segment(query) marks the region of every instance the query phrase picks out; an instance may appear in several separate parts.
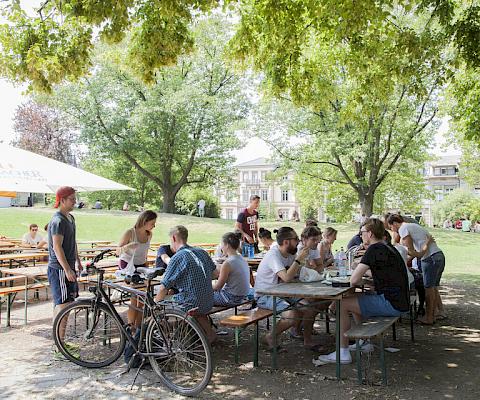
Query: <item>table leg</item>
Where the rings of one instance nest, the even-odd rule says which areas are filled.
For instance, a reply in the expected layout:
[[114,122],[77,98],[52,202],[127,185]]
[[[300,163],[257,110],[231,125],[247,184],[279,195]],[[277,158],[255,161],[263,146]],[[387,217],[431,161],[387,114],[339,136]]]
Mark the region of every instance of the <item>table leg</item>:
[[277,369],[277,346],[276,325],[276,296],[273,296],[273,305],[272,310],[273,314],[272,325],[272,331],[273,339],[272,344],[273,342],[272,357],[272,367],[273,369]]
[[341,373],[340,352],[340,343],[341,339],[340,332],[340,305],[341,301],[336,299],[335,303],[336,307],[336,323],[335,321],[336,326],[335,331],[336,329],[335,335],[336,333],[336,376],[339,381],[341,378]]
[[8,294],[7,299],[7,314],[6,327],[10,327],[10,321],[11,311],[12,299],[12,295],[10,294]]

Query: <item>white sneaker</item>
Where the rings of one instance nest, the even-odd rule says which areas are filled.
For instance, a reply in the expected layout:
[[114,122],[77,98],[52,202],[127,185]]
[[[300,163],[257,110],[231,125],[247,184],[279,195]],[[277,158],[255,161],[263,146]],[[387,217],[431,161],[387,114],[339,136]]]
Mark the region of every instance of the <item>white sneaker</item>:
[[[361,339],[362,340],[359,340],[360,347],[360,351],[364,353],[370,353],[374,351],[374,347],[369,341],[365,341]],[[351,345],[349,347],[350,352],[351,351],[356,351],[356,343]]]
[[[318,360],[324,363],[336,363],[336,352],[332,352],[332,353],[325,355],[319,355]],[[348,357],[346,356],[340,358],[340,363],[343,364],[348,364],[352,363],[352,358],[350,354],[351,353],[348,353]]]

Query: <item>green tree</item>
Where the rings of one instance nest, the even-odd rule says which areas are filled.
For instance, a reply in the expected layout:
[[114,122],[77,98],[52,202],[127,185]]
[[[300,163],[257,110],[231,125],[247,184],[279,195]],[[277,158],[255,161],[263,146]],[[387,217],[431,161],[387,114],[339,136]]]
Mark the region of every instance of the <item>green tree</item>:
[[[263,68],[279,87],[302,83],[300,79],[290,80],[296,74],[307,78],[311,73],[310,66],[321,61],[310,58],[304,49],[322,46],[337,46],[349,42],[351,64],[361,73],[370,72],[371,60],[370,46],[366,45],[372,38],[388,39],[391,32],[398,29],[398,11],[407,20],[418,14],[425,15],[430,24],[440,26],[443,37],[448,40],[461,57],[471,65],[480,65],[480,54],[477,49],[480,26],[480,8],[477,1],[441,0],[371,0],[354,1],[304,0],[116,0],[91,1],[87,0],[45,0],[31,12],[30,7],[17,0],[4,0],[2,4],[2,15],[8,21],[0,26],[0,42],[3,50],[0,56],[0,70],[2,75],[18,82],[30,82],[34,89],[47,90],[64,79],[78,78],[88,72],[94,44],[99,38],[111,43],[119,43],[130,30],[133,36],[128,48],[128,61],[146,81],[154,81],[158,67],[175,63],[178,56],[193,48],[194,37],[188,27],[196,15],[227,3],[237,9],[241,17],[234,50],[249,57],[253,54],[257,65]],[[415,69],[415,63],[398,67],[394,59],[399,55],[408,53],[414,58],[418,56],[418,40],[408,32],[403,32],[403,38],[398,44],[398,53],[383,53],[385,63],[394,66],[392,73],[401,74],[402,68]],[[374,74],[378,80],[382,74]],[[388,73],[382,81],[388,81]],[[370,79],[372,74],[368,73],[366,78]]]
[[441,224],[446,219],[456,220],[461,218],[468,217],[472,219],[477,219],[479,215],[472,215],[478,212],[480,200],[475,197],[470,191],[463,189],[458,189],[447,195],[442,201],[435,204],[432,209],[436,223]]
[[124,47],[118,46],[100,49],[92,76],[56,90],[53,103],[71,117],[81,131],[81,140],[101,158],[123,157],[142,175],[155,185],[162,194],[163,212],[175,212],[175,198],[184,185],[210,186],[229,176],[232,159],[230,152],[241,145],[234,132],[248,113],[250,102],[243,93],[248,88],[249,80],[238,77],[227,66],[222,57],[228,31],[226,21],[218,17],[198,20],[194,32],[196,43],[195,51],[189,55],[180,57],[177,65],[160,69],[153,85],[146,85],[134,75],[126,62]]

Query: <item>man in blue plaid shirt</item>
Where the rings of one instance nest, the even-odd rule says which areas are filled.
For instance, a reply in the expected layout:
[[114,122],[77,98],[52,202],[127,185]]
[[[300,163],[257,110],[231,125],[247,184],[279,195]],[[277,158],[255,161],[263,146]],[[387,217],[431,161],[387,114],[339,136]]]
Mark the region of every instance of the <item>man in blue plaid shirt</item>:
[[188,235],[188,230],[183,226],[179,225],[171,229],[169,234],[171,241],[171,248],[175,253],[171,259],[163,276],[159,291],[155,298],[157,302],[162,300],[167,296],[169,289],[175,289],[179,292],[172,298],[186,311],[193,308],[198,308],[195,317],[206,333],[211,343],[216,339],[216,332],[212,329],[205,314],[212,308],[213,304],[212,274],[216,267],[208,253],[202,249],[187,245]]

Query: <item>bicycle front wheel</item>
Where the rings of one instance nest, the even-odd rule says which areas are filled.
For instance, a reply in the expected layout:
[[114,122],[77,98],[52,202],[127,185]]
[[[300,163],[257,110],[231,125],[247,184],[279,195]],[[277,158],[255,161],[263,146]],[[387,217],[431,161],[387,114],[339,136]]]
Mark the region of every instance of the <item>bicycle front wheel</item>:
[[196,396],[207,386],[211,378],[213,366],[210,346],[204,332],[195,320],[176,310],[165,310],[164,314],[158,316],[157,321],[153,318],[148,325],[146,336],[146,343],[147,353],[157,353],[148,357],[152,367],[166,386],[177,393],[187,396]]
[[53,328],[53,335],[56,346],[67,359],[81,366],[91,368],[98,368],[110,365],[120,357],[124,350],[126,340],[120,324],[114,317],[106,305],[102,303],[94,303],[90,300],[75,301],[59,312],[54,321]]

